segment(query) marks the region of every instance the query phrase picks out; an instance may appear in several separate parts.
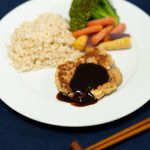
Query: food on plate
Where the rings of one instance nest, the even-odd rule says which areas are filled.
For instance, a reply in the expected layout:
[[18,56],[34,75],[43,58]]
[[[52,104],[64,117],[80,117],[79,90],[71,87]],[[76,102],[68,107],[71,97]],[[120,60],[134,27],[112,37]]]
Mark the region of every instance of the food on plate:
[[[131,39],[129,34],[124,33],[126,29],[126,25],[124,23],[120,23],[116,25],[114,19],[111,17],[106,17],[108,18],[104,18],[90,21],[91,22],[88,22],[86,27],[82,29],[72,32],[72,33],[76,39],[77,38],[74,42],[78,44],[74,44],[74,47],[79,50],[83,51],[88,52],[94,51],[98,46],[99,51],[102,47],[103,50],[112,50],[127,49],[131,48]],[[86,41],[88,41],[81,44],[81,42],[83,41],[79,40],[81,35],[84,36],[82,35],[86,36]],[[98,27],[98,26],[102,27],[100,31],[94,30],[92,28]],[[83,44],[82,49],[79,49],[78,46],[79,42],[82,46]],[[90,30],[91,28],[93,30]],[[78,42],[76,42],[77,40]]]
[[103,40],[104,41],[114,40],[112,39],[114,38],[111,38],[111,34],[112,36],[112,37],[116,37],[114,36],[113,35],[117,35],[117,34],[122,36],[116,36],[118,40],[118,38],[122,38],[124,33],[126,29],[126,25],[123,23],[119,23],[121,24],[116,25],[114,29],[106,36],[105,37]]
[[[72,35],[76,38],[77,38],[74,43],[74,47],[79,50],[81,51],[90,52],[96,50],[98,46],[99,51],[102,47],[103,50],[112,50],[127,49],[131,48],[131,44],[130,35],[125,33],[126,29],[126,24],[124,23],[119,23],[119,17],[116,12],[111,3],[107,0],[90,0],[92,1],[86,0],[73,0],[70,11],[70,26],[72,31]],[[82,44],[83,36],[86,36],[86,41],[85,39],[83,43]]]
[[87,23],[87,26],[99,25],[106,26],[115,24],[115,21],[113,17],[105,17],[107,18],[98,19],[90,21]]
[[86,44],[86,46],[84,50],[86,51],[84,52],[91,52],[95,50],[96,48],[92,42],[92,37],[95,35],[93,34],[92,34],[88,36],[88,40]]
[[109,34],[110,40],[114,40],[119,39],[126,37],[130,37],[130,35],[125,33],[111,33]]
[[76,49],[80,50],[80,51],[84,50],[88,40],[88,36],[87,35],[83,35],[79,37],[74,41],[73,45],[75,48]]
[[116,12],[116,10],[115,10],[110,2],[111,1],[105,0],[73,0],[69,14],[71,19],[70,22],[71,31],[75,31],[84,28],[87,24],[88,22],[94,19],[98,19],[107,17],[111,17],[110,16],[114,18],[116,24],[119,23],[119,17]]
[[9,45],[9,50],[8,54],[14,67],[18,70],[23,72],[42,68],[57,67],[55,78],[55,82],[59,92],[57,95],[57,99],[70,103],[76,106],[85,106],[96,103],[103,97],[115,91],[122,81],[122,75],[111,56],[107,51],[111,50],[126,49],[131,48],[131,40],[130,35],[125,33],[126,28],[126,24],[118,22],[120,19],[112,5],[108,0],[73,0],[69,14],[70,16],[70,21],[68,21],[64,18],[62,16],[50,13],[46,13],[41,15],[36,19],[30,22],[24,22],[16,29],[12,35],[11,42]]
[[112,41],[113,40],[120,39],[126,37],[130,37],[130,35],[125,33],[111,33],[103,39],[103,42]]
[[116,26],[110,33],[121,33],[125,32],[126,28],[126,25],[123,23],[121,23],[117,25]]
[[119,50],[123,49],[127,49],[131,48],[131,38],[129,37],[126,37],[122,38],[110,41],[101,43],[102,44],[99,44],[97,48],[100,50],[116,50],[121,49]]
[[94,7],[92,14],[93,14],[92,18],[93,16],[93,19],[105,18],[105,17],[112,16],[115,20],[116,24],[118,24],[120,20],[120,18],[117,13],[113,5],[112,5],[110,0],[95,0],[98,2],[98,6],[97,4],[95,8]]
[[90,35],[88,34],[96,33],[102,30],[102,26],[100,25],[94,25],[96,26],[92,26],[81,29],[73,32],[72,34],[75,38],[80,36],[83,35]]
[[13,66],[18,70],[21,71],[30,71],[30,70],[42,68],[47,67],[55,67],[60,64],[64,63],[66,61],[73,60],[81,56],[82,54],[81,52],[74,50],[73,43],[75,39],[74,38],[69,30],[70,28],[68,22],[62,17],[61,16],[49,13],[48,13],[40,15],[36,20],[35,20],[31,22],[25,22],[20,25],[14,32],[12,36],[10,45],[9,46],[9,57],[11,58]]
[[101,40],[105,37],[112,31],[113,27],[113,25],[110,25],[106,27],[101,31],[96,34],[92,37],[92,42],[94,45],[98,45],[96,44],[100,43]]
[[[12,35],[11,42],[9,45],[9,50],[8,54],[12,62],[12,65],[19,71],[27,71],[34,70],[42,68],[51,67],[56,67],[61,64],[67,61],[72,61],[78,58],[83,55],[83,52],[91,52],[95,50],[100,48],[108,50],[111,48],[114,48],[112,50],[119,48],[123,49],[131,47],[131,43],[130,39],[128,35],[124,33],[126,29],[126,25],[123,23],[119,23],[119,18],[115,10],[111,4],[108,0],[73,0],[69,14],[70,14],[70,24],[66,19],[59,15],[48,13],[43,14],[33,21],[29,22],[24,22],[16,29]],[[70,30],[73,30],[72,34]]]
[[56,83],[57,86],[60,92],[57,96],[58,99],[67,102],[69,102],[74,105],[79,106],[84,106],[98,102],[102,97],[115,91],[122,81],[122,75],[120,71],[116,66],[114,61],[110,55],[105,51],[93,51],[95,52],[90,52],[79,58],[75,61],[69,61],[65,63],[58,66],[57,69],[55,77]]

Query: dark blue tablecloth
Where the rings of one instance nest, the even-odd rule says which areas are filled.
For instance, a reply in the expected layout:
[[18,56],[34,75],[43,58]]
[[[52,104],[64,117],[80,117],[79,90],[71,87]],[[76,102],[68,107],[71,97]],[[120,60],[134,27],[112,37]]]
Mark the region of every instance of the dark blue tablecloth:
[[[137,111],[130,115],[117,121],[103,125],[93,127],[83,128],[68,128],[58,127],[42,124],[31,120],[26,118],[15,112],[8,107],[0,100],[0,150],[65,150],[69,149],[69,144],[75,139],[79,141],[85,147],[86,147],[119,131],[141,120],[150,116],[150,101]],[[146,132],[139,135],[129,140],[123,142],[109,149],[116,150],[150,150],[150,132]],[[0,19],[8,12],[16,6],[22,3],[27,0],[0,0]],[[150,15],[150,0],[129,0],[140,7],[144,10]]]

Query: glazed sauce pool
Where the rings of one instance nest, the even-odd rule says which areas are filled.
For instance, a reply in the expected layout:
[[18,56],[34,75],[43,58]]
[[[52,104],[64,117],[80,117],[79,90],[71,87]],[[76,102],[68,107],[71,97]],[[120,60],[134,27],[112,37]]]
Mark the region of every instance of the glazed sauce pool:
[[96,103],[98,100],[89,92],[93,89],[97,88],[97,86],[102,85],[107,82],[108,82],[109,78],[109,76],[107,70],[102,66],[91,63],[86,63],[88,64],[82,64],[77,67],[74,74],[73,78],[71,79],[70,86],[73,92],[74,92],[74,96],[71,98],[67,96],[66,96],[62,93],[58,93],[57,98],[58,99],[62,101],[68,102],[74,104],[72,105],[80,106],[84,106]]
[[85,94],[77,92],[76,92],[73,97],[74,98],[71,98],[65,95],[61,92],[60,91],[57,95],[57,99],[62,101],[70,103],[75,106],[81,107],[93,104],[97,102],[97,100],[92,96],[90,96],[86,95],[83,99],[83,95]]
[[107,70],[103,67],[102,66],[91,63],[87,63],[89,64],[82,64],[78,66],[70,83],[70,86],[73,92],[80,91],[85,92],[89,92],[91,89],[95,89],[98,85],[102,85],[107,82],[109,77],[108,74]]

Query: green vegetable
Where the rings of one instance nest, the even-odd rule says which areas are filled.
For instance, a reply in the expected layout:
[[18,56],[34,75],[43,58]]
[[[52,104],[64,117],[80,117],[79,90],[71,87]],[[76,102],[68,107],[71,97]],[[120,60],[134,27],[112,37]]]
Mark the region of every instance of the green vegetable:
[[119,17],[116,12],[116,11],[108,0],[99,0],[99,6],[97,6],[94,10],[93,8],[93,12],[92,15],[94,19],[96,19],[109,16],[115,17],[114,18],[117,24],[118,22],[119,24]]
[[97,0],[73,0],[72,5],[70,11],[70,19],[71,17],[70,23],[71,29],[72,31],[76,31],[77,30],[85,27],[88,20],[90,20],[90,19],[92,15],[92,11],[90,10],[93,10],[93,3],[95,6],[95,1]]
[[72,31],[76,31],[77,30],[85,27],[88,21],[92,20],[93,19],[103,18],[104,17],[111,16],[115,18],[117,24],[119,22],[119,18],[115,10],[111,4],[110,4],[108,0],[73,0],[69,14],[71,19],[70,22],[71,29]]

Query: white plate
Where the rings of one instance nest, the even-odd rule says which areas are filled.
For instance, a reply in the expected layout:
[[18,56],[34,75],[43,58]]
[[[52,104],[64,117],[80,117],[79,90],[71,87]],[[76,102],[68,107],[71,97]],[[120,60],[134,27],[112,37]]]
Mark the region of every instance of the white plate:
[[47,69],[25,73],[17,73],[17,71],[11,67],[10,62],[7,56],[7,50],[6,46],[10,41],[11,34],[17,26],[19,26],[22,21],[27,20],[32,20],[42,13],[47,12],[52,12],[63,15],[64,17],[68,17],[68,13],[71,2],[71,0],[32,0],[34,1],[29,1],[18,7],[12,11],[1,20],[0,25],[0,98],[10,107],[21,114],[30,118],[44,123],[62,126],[69,126],[74,127],[85,126],[89,126],[106,123],[118,119],[131,113],[139,108],[149,100],[150,96],[150,68],[149,70],[150,62],[150,46],[149,42],[150,30],[150,18],[145,13],[135,6],[123,0],[112,0],[112,2],[117,9],[122,21],[126,23],[128,28],[128,32],[132,35],[133,48],[129,50],[112,52],[113,57],[123,73],[123,82],[117,91],[110,95],[105,97],[96,104],[85,107],[76,107],[64,102],[59,101],[56,99],[57,89],[54,82],[55,69]]

